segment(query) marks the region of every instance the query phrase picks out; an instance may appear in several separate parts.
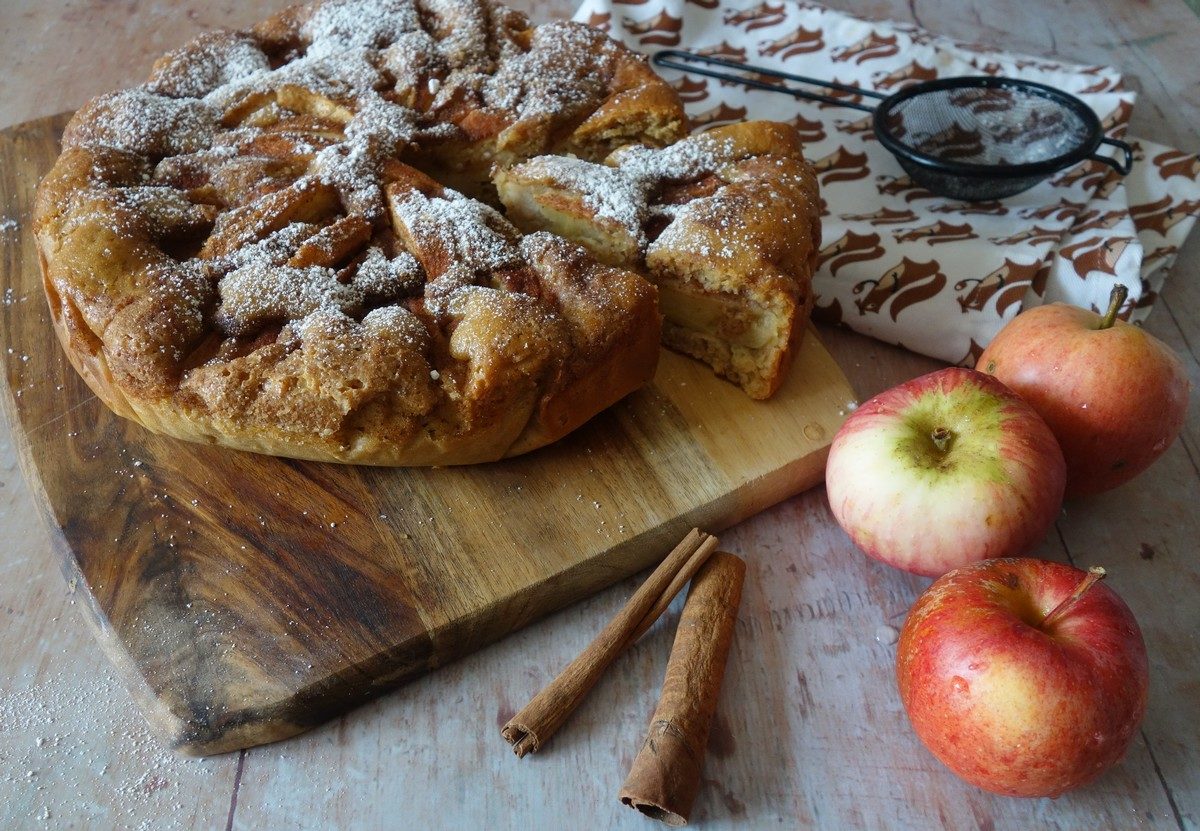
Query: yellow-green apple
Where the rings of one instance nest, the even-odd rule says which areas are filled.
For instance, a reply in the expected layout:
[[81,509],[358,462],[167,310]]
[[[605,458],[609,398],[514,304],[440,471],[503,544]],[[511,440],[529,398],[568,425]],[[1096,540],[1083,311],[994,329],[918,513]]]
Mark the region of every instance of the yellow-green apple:
[[1065,478],[1064,458],[1049,428],[1033,409],[997,379],[971,369],[949,368],[918,377],[882,393],[859,407],[846,421],[832,442],[826,470],[826,486],[833,515],[859,548],[878,560],[912,572],[934,577],[973,561],[1028,553],[1042,539],[1061,508]]
[[1068,465],[1067,497],[1106,491],[1133,478],[1161,456],[1178,435],[1186,417],[1189,383],[1183,364],[1170,347],[1141,328],[1115,318],[1128,290],[1119,285],[1114,291],[1106,315],[1059,303],[1032,308],[1018,315],[1000,331],[978,359],[977,366],[1003,381],[1032,405],[1043,417],[1059,441]]
[[897,644],[897,678],[902,701],[918,737],[940,761],[968,782],[993,792],[1013,796],[1055,796],[1092,780],[1122,758],[1145,712],[1148,687],[1148,662],[1141,632],[1131,611],[1116,594],[1094,581],[1103,576],[1102,568],[1086,572],[1067,565],[1027,558],[991,560],[963,567],[936,580],[911,608]]

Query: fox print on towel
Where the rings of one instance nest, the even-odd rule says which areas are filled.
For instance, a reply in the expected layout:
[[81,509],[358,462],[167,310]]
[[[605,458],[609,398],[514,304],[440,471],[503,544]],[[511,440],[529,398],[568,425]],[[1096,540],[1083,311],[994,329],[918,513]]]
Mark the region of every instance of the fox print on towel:
[[685,104],[693,104],[705,100],[708,96],[708,79],[694,79],[684,76],[672,84],[680,98]]
[[642,45],[675,46],[680,42],[680,33],[683,23],[682,18],[673,16],[663,11],[653,17],[637,21],[628,17],[621,19],[626,32],[639,37],[638,43]]
[[747,110],[746,106],[733,107],[723,101],[716,106],[692,116],[692,124],[694,129],[708,129],[745,120],[747,116]]
[[1175,176],[1181,176],[1194,180],[1200,178],[1200,156],[1176,150],[1169,150],[1153,157],[1153,163],[1161,178],[1165,180]]
[[835,182],[848,181],[865,178],[870,174],[865,153],[856,153],[843,146],[839,146],[836,150],[818,159],[810,161],[821,185],[825,187]]
[[929,245],[974,239],[979,238],[969,223],[958,225],[951,224],[942,220],[938,220],[928,225],[912,228],[906,231],[894,233],[893,238],[898,242],[908,242],[918,240],[922,240]]
[[980,278],[967,278],[959,281],[953,286],[963,314],[972,311],[983,311],[988,304],[994,300],[997,313],[1003,315],[1006,310],[1014,304],[1021,302],[1028,288],[1042,266],[1041,262],[1022,264],[1006,258],[1002,265]]
[[907,308],[937,295],[947,283],[947,277],[940,270],[939,261],[916,262],[905,256],[901,261],[887,270],[878,279],[866,280],[854,285],[853,293],[861,296],[854,302],[861,316],[870,313],[880,313],[886,305],[893,322]]
[[830,53],[831,61],[840,62],[852,61],[857,64],[872,60],[890,57],[899,54],[898,35],[894,34],[886,36],[872,30],[868,35],[851,46],[834,48]]
[[879,259],[886,251],[880,244],[881,236],[877,233],[862,235],[848,231],[835,241],[822,248],[818,254],[818,267],[826,269],[835,276],[840,268],[853,263]]
[[1200,200],[1173,201],[1167,196],[1151,204],[1135,206],[1130,210],[1130,214],[1139,230],[1151,230],[1165,237],[1172,228],[1181,223],[1200,216]]
[[757,29],[774,26],[786,20],[785,6],[783,2],[775,5],[765,2],[748,9],[726,11],[724,21],[727,25],[735,27],[744,27],[744,31],[751,32]]

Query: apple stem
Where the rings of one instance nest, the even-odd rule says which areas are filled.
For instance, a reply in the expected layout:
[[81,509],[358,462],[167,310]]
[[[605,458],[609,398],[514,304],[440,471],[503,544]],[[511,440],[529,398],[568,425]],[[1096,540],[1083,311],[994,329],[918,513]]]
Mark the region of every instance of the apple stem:
[[946,452],[954,436],[953,432],[947,428],[938,426],[931,433],[931,439],[935,446],[939,452]]
[[1105,577],[1107,573],[1103,567],[1097,566],[1092,566],[1070,595],[1055,607],[1042,621],[1041,628],[1046,628],[1062,616],[1085,594],[1097,583]]
[[1106,312],[1099,323],[1098,330],[1110,329],[1115,323],[1119,310],[1126,300],[1128,293],[1128,288],[1122,284],[1117,284],[1113,288],[1110,294],[1110,303]]

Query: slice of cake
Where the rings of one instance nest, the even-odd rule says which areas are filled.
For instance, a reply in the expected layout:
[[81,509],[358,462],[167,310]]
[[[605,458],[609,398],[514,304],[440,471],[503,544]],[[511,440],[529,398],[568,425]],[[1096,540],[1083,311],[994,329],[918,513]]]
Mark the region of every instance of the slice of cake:
[[719,128],[661,149],[633,145],[612,153],[602,166],[570,157],[538,157],[496,175],[496,185],[511,220],[524,230],[549,230],[586,246],[603,262],[639,269],[657,283],[664,319],[664,344],[703,361],[756,399],[768,398],[778,389],[805,328],[812,306],[811,279],[821,235],[817,183],[792,126],[773,122],[750,122]]

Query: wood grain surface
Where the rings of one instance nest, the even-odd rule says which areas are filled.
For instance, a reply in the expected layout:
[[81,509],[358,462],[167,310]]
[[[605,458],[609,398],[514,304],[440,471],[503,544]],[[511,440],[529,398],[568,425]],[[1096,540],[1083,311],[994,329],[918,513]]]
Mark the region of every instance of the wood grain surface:
[[[498,736],[498,726],[588,642],[640,582],[636,576],[293,740],[202,760],[175,756],[154,741],[86,626],[82,599],[63,581],[11,443],[0,441],[0,789],[0,828],[236,829],[545,828],[644,829],[654,827],[619,804],[616,797],[657,698],[678,613],[677,606],[610,673],[542,756],[517,761]],[[1200,406],[1193,402],[1181,441],[1141,478],[1109,494],[1068,504],[1041,556],[1109,567],[1111,587],[1127,599],[1145,631],[1151,662],[1151,701],[1144,727],[1125,762],[1093,784],[1054,801],[998,799],[961,783],[926,752],[911,732],[895,694],[891,634],[926,582],[865,559],[831,520],[820,488],[786,501],[727,531],[722,544],[749,561],[745,593],[693,822],[698,828],[948,829],[1200,829],[1200,519]],[[1194,67],[1200,22],[1182,0],[828,0],[828,4],[862,15],[915,22],[941,33],[1029,53],[1121,66],[1141,93],[1132,121],[1134,135],[1200,150],[1200,92]],[[0,13],[0,126],[52,114],[143,78],[156,55],[209,26],[249,24],[285,4],[286,0],[128,0],[6,0]],[[1182,355],[1196,389],[1200,384],[1200,237],[1192,235],[1147,326]],[[822,330],[822,338],[860,394],[868,395],[934,367],[935,363],[842,330]],[[12,209],[0,180],[0,236],[24,233],[28,217]],[[516,1],[540,20],[572,13],[570,0]]]
[[[855,396],[814,333],[805,338],[787,382],[768,403],[755,402],[696,362],[665,351],[653,382],[550,448],[499,463],[438,469],[389,469],[300,462],[160,437],[110,413],[75,374],[58,347],[41,298],[38,256],[30,234],[4,238],[0,290],[19,301],[1,308],[8,394],[5,399],[15,440],[71,582],[87,603],[101,644],[134,691],[150,723],[168,745],[190,754],[221,753],[294,735],[662,559],[688,528],[722,529],[821,481],[828,444]],[[66,115],[19,125],[0,136],[0,175],[18,213],[28,214],[36,183],[53,162]]]

